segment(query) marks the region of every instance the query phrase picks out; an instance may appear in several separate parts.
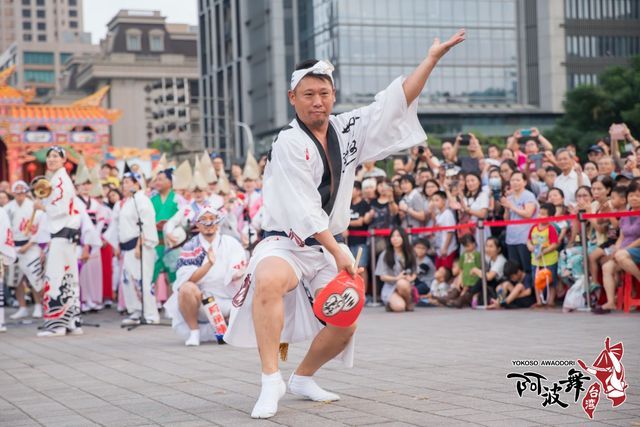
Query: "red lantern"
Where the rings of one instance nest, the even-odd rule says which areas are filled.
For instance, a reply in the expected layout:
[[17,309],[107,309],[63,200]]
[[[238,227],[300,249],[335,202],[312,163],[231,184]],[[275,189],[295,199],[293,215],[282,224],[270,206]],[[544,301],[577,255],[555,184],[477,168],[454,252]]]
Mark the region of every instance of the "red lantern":
[[27,168],[27,172],[32,176],[34,175],[37,169],[37,167],[35,163],[32,162],[28,164],[26,170]]
[[68,174],[72,174],[71,173],[73,169],[73,164],[71,162],[67,161],[68,162],[65,162],[64,166]]

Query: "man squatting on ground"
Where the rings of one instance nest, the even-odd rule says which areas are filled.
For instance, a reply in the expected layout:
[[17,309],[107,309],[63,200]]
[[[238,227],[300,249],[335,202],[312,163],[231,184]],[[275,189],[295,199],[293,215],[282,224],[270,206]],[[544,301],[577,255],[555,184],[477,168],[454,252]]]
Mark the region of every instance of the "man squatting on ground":
[[371,105],[335,116],[330,116],[336,99],[332,75],[333,67],[329,62],[312,60],[298,65],[292,75],[288,97],[296,112],[296,118],[280,132],[269,154],[263,181],[265,239],[258,244],[248,267],[243,285],[233,301],[234,306],[225,340],[234,346],[258,347],[262,366],[262,389],[251,415],[255,418],[269,418],[276,414],[279,400],[287,389],[278,367],[279,342],[292,343],[315,337],[307,354],[288,381],[290,392],[317,401],[334,401],[340,397],[321,388],[311,378],[321,366],[338,356],[349,366],[353,359],[352,337],[356,327],[341,328],[329,325],[323,327],[314,316],[306,291],[315,296],[341,269],[356,275],[351,254],[339,235],[347,229],[349,222],[349,211],[356,166],[364,162],[378,160],[425,141],[426,136],[417,118],[417,99],[439,59],[454,46],[464,40],[465,32],[461,30],[443,44],[436,38],[425,59],[405,80],[398,78],[379,94]]

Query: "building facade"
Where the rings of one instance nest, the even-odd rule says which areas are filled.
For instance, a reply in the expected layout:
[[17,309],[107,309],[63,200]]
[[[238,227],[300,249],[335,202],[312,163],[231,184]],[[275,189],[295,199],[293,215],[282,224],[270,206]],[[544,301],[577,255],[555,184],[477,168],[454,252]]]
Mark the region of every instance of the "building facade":
[[197,79],[178,78],[172,77],[160,79],[146,86],[145,90],[147,94],[145,111],[147,115],[147,138],[148,144],[158,140],[178,142],[187,147],[201,147],[199,103],[198,95],[199,91]]
[[[108,84],[111,88],[107,102],[109,107],[123,110],[122,119],[112,127],[113,134],[112,141],[115,146],[146,147],[153,135],[148,134],[155,127],[151,120],[153,116],[153,107],[148,103],[153,96],[147,90],[149,86],[160,80],[176,82],[194,80],[198,79],[197,54],[197,28],[184,24],[171,24],[157,11],[145,11],[121,10],[108,24],[108,32],[106,38],[101,41],[99,54],[73,56],[66,65],[65,89],[72,91],[82,91],[89,93]],[[202,146],[201,139],[194,140],[190,132],[182,135],[178,132],[173,140],[179,140],[185,149],[200,150]],[[163,98],[162,104],[170,109],[176,101]],[[189,102],[193,101],[190,94]]]
[[36,89],[35,102],[43,102],[62,90],[62,76],[65,62],[74,54],[97,52],[97,46],[91,45],[90,34],[83,32],[83,0],[0,0],[0,70],[15,65],[15,72],[11,77],[11,84],[22,89],[32,87]]
[[290,75],[295,63],[308,58],[328,59],[334,64],[337,93],[336,113],[366,105],[397,76],[406,75],[424,58],[434,37],[447,37],[460,28],[467,29],[467,40],[444,58],[432,74],[419,100],[419,117],[427,132],[450,136],[459,132],[478,131],[486,135],[504,136],[519,127],[551,127],[562,111],[565,92],[577,85],[595,83],[598,73],[611,64],[624,65],[639,49],[638,0],[399,0],[392,2],[381,0],[199,0],[201,80],[209,106],[203,106],[204,140],[207,147],[232,146],[242,158],[243,135],[233,121],[247,121],[257,139],[267,145],[274,134],[292,118],[293,113],[286,97]]

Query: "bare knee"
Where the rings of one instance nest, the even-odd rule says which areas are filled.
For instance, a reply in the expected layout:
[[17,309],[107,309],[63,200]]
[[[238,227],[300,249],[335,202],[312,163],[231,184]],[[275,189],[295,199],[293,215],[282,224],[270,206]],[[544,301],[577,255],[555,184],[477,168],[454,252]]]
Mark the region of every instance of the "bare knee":
[[396,290],[400,293],[405,293],[409,292],[411,288],[411,284],[407,280],[401,279],[396,282]]
[[200,300],[202,296],[202,294],[200,290],[196,284],[192,282],[186,282],[180,286],[178,293],[179,299],[183,299]]
[[261,261],[256,269],[255,278],[255,292],[254,299],[260,303],[265,304],[270,302],[277,298],[282,298],[286,293],[297,285],[297,278],[291,266],[285,261],[281,259],[272,257]]
[[621,251],[617,251],[614,255],[614,258],[617,263],[623,262],[628,259],[630,258],[630,257],[629,253],[625,250],[619,250]]

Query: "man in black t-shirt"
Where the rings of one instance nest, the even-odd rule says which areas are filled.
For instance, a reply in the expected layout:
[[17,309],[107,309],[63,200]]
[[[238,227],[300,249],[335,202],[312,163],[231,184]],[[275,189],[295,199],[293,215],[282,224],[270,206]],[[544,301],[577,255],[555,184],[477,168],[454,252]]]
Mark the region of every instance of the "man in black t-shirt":
[[[355,231],[367,231],[369,224],[373,221],[374,212],[371,207],[362,197],[362,183],[355,180],[352,192],[352,197],[350,211],[350,223],[348,228],[348,232]],[[367,268],[369,260],[369,247],[367,243],[367,237],[359,236],[348,236],[348,245],[355,258],[359,248],[362,248],[362,255],[358,266],[364,267],[364,271],[361,275],[366,287],[368,282]]]

